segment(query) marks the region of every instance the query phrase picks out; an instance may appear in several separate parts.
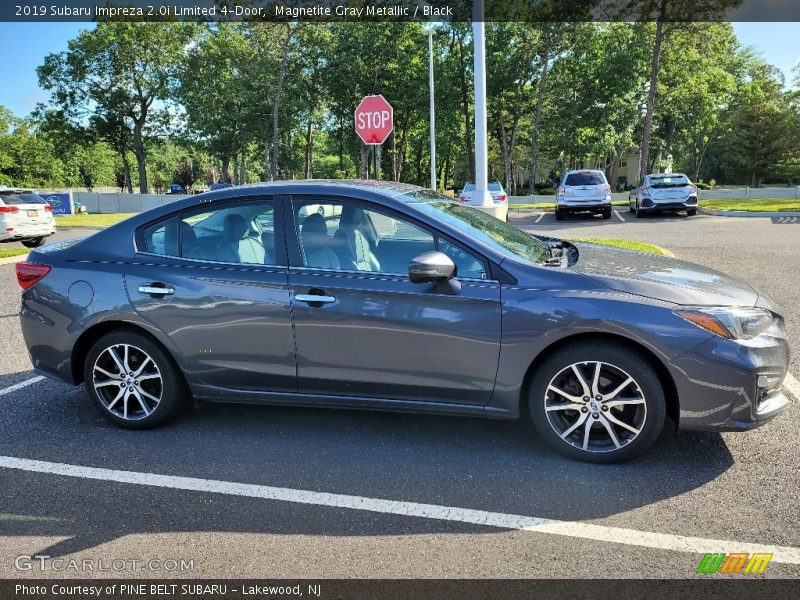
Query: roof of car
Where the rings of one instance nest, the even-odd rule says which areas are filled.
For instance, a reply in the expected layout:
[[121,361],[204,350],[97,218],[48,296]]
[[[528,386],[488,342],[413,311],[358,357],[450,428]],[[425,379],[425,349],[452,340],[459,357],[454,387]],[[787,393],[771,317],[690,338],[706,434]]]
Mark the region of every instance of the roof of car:
[[682,173],[652,173],[647,175],[647,177],[685,177],[689,177]]

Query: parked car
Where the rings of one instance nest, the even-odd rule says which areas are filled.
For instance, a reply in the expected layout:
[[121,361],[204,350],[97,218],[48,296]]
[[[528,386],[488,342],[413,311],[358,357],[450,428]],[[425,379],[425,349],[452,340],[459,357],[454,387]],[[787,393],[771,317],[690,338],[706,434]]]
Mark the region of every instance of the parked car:
[[174,183],[170,185],[170,191],[168,192],[170,195],[183,194],[187,194],[186,188],[182,184]]
[[209,191],[213,191],[233,187],[233,184],[229,182],[216,182],[209,185]]
[[555,215],[557,220],[563,220],[564,216],[570,213],[581,212],[589,212],[593,214],[602,214],[603,219],[610,219],[612,212],[611,188],[603,171],[597,170],[584,170],[568,170],[560,180],[556,198]]
[[7,242],[21,242],[25,247],[34,248],[42,245],[47,237],[54,234],[56,230],[55,220],[52,213],[52,206],[32,190],[28,189],[2,187],[0,189],[0,243]]
[[[495,214],[502,221],[508,221],[508,196],[502,185],[499,181],[487,183],[488,190],[495,204],[495,207],[499,209]],[[472,206],[480,206],[482,200],[476,197],[475,193],[476,189],[476,182],[467,182],[461,192],[458,198],[459,202]]]
[[646,212],[669,211],[686,211],[687,216],[693,216],[697,213],[698,199],[698,189],[686,175],[679,173],[665,174],[649,174],[629,192],[629,210],[642,218]]
[[[544,442],[567,456],[594,462],[613,462],[639,455],[657,439],[668,414],[685,430],[748,431],[776,416],[790,404],[781,390],[790,356],[781,309],[747,284],[713,270],[672,258],[532,235],[436,192],[401,183],[294,181],[238,187],[179,200],[135,216],[84,239],[57,242],[33,251],[16,269],[22,291],[21,328],[36,372],[74,385],[83,384],[102,415],[119,426],[140,429],[159,425],[194,398],[211,401],[336,407],[440,413],[508,419],[530,417]],[[329,219],[303,207],[323,204]]]

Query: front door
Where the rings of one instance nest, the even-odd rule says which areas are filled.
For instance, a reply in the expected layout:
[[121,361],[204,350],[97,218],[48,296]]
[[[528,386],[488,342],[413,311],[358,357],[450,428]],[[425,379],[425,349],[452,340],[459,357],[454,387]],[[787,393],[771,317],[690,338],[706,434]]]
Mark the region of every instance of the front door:
[[433,285],[410,283],[407,273],[408,263],[415,255],[438,248],[443,251],[464,252],[437,237],[435,233],[397,214],[360,202],[295,196],[292,207],[296,232],[287,231],[287,242],[296,249],[289,272],[298,359],[298,385],[302,393],[366,398],[481,405],[488,403],[493,390],[497,370],[500,342],[500,284],[485,278],[486,270],[479,266],[465,272],[460,293],[453,295],[439,291]]

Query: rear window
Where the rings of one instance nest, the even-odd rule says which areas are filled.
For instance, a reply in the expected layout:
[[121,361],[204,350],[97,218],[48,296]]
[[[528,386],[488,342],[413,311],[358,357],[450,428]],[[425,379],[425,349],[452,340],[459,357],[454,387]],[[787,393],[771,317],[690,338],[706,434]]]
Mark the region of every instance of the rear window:
[[606,180],[603,174],[595,172],[582,172],[578,173],[573,173],[568,175],[565,184],[569,186],[603,185],[606,184]]
[[502,187],[500,183],[498,182],[488,183],[488,190],[491,191],[495,191],[497,192],[502,191]]
[[37,194],[29,192],[0,192],[0,200],[6,205],[38,204],[46,204],[45,200]]
[[690,184],[689,180],[685,175],[677,174],[669,175],[655,177],[650,177],[650,182],[653,188],[670,187],[682,187]]
[[463,189],[464,192],[471,192],[475,191],[476,186],[475,183],[466,183]]

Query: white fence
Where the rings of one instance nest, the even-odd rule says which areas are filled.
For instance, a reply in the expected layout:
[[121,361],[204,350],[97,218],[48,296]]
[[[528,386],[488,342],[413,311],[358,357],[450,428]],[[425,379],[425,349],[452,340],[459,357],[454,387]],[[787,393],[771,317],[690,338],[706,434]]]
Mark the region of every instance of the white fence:
[[73,202],[78,202],[85,207],[88,213],[138,213],[187,197],[185,194],[165,194],[161,195],[153,194],[102,193],[92,192],[73,192]]

